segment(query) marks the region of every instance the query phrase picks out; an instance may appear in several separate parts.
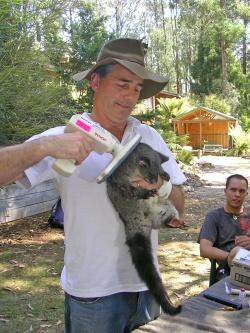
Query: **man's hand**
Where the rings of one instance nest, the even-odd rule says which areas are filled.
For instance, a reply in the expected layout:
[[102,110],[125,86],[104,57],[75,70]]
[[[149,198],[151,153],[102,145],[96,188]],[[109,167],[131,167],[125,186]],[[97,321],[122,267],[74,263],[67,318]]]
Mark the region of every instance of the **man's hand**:
[[185,221],[181,219],[177,219],[175,216],[174,218],[172,218],[170,222],[167,225],[166,223],[166,227],[175,228],[186,229],[190,226],[188,225],[184,222]]
[[148,190],[156,190],[156,191],[162,186],[163,182],[162,178],[159,176],[158,175],[158,179],[156,183],[150,183],[145,180],[140,176],[134,176],[131,181],[131,185],[135,187],[140,187],[144,188]]
[[[181,188],[181,186],[175,185],[173,185],[172,190],[168,198],[176,208],[180,215],[181,220],[183,215],[184,209],[184,194]],[[132,186],[137,187],[142,187],[148,190],[153,190],[158,191],[162,185],[163,184],[163,180],[159,175],[157,182],[152,184],[144,180],[142,177],[138,176],[134,176],[131,181]]]
[[57,159],[72,159],[76,161],[76,164],[80,164],[89,154],[93,150],[94,146],[93,140],[83,133],[79,131],[75,131],[77,132],[67,133],[60,135],[44,137],[37,140],[41,140],[40,142],[44,150],[44,156],[48,155],[53,157]]
[[235,239],[235,246],[240,246],[248,250],[250,250],[250,237],[245,235],[239,235],[241,236],[236,236]]
[[[163,183],[163,179],[159,176],[157,182],[152,184],[143,179],[142,177],[138,176],[134,176],[131,181],[132,186],[136,187],[140,187],[144,188],[148,190],[155,190],[155,191],[159,190]],[[189,227],[184,221],[181,216],[181,218],[180,219],[174,218],[165,226],[175,228],[185,229]],[[173,203],[174,207],[175,205],[174,203],[176,202],[175,197],[175,193],[172,191],[169,196],[169,200]]]

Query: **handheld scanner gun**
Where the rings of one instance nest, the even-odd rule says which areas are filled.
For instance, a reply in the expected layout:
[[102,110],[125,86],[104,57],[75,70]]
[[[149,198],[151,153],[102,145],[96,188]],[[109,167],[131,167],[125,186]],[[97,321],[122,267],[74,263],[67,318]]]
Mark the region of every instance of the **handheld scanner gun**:
[[[113,154],[113,159],[109,165],[100,173],[96,180],[98,184],[99,183],[103,182],[122,162],[135,147],[137,146],[141,139],[141,135],[136,134],[130,142],[125,145],[121,145],[117,139],[109,132],[103,128],[97,123],[88,119],[84,118],[80,115],[73,115],[69,121],[67,127],[67,131],[71,132],[78,130],[84,132],[88,136],[94,141],[94,151],[99,154],[108,153]],[[68,177],[74,172],[76,168],[75,161],[71,159],[57,159],[52,166],[54,170],[63,176]]]

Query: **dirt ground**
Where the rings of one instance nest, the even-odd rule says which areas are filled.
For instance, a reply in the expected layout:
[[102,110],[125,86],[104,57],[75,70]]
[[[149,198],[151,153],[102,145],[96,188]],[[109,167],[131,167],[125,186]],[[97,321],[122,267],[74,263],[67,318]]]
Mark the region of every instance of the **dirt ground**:
[[[160,235],[159,258],[161,274],[166,287],[174,301],[181,302],[187,298],[197,294],[201,291],[208,287],[209,265],[209,261],[199,256],[199,248],[197,242],[197,236],[205,215],[207,211],[216,207],[223,205],[224,197],[223,190],[226,178],[233,173],[241,173],[250,180],[250,159],[244,159],[232,157],[210,156],[203,156],[202,159],[196,161],[188,172],[191,178],[195,175],[196,182],[189,181],[185,188],[186,203],[185,214],[185,221],[189,226],[186,230],[172,229],[161,230]],[[24,251],[21,247],[30,248],[34,253],[38,253],[42,251],[45,260],[56,254],[57,261],[51,269],[51,274],[56,276],[59,286],[59,276],[63,258],[63,231],[59,229],[52,229],[47,226],[47,222],[49,213],[45,213],[4,224],[0,226],[0,253],[8,252],[13,247],[17,253]],[[8,267],[0,270],[0,280],[10,265],[21,268],[25,265],[25,257],[14,260],[12,259],[8,260]],[[6,284],[1,288],[6,290],[13,288]],[[247,201],[250,206],[249,197]],[[31,260],[35,261],[35,257]],[[25,274],[23,278],[25,281]]]

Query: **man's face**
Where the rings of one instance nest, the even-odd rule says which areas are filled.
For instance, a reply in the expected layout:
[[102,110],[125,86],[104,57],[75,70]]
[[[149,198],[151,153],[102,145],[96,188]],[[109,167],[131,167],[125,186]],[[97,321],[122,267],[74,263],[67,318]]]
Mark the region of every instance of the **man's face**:
[[229,206],[233,208],[238,208],[242,206],[247,195],[248,194],[247,189],[247,185],[245,181],[237,178],[232,178],[229,183],[227,188],[224,190],[228,206]]
[[116,64],[110,72],[103,78],[101,78],[95,73],[91,80],[91,86],[95,93],[94,98],[94,106],[95,104],[94,112],[98,119],[104,119],[117,124],[126,124],[127,120],[138,100],[142,88],[143,80],[119,64]]

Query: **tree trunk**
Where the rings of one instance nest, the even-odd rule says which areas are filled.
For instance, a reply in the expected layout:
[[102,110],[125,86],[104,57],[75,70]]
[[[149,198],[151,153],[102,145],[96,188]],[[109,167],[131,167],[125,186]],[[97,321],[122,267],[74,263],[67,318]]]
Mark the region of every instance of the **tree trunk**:
[[[247,32],[248,24],[249,20],[245,17],[243,18],[244,30],[244,34],[242,42],[242,73],[246,75],[247,73]],[[244,2],[246,6],[247,5],[249,4],[249,0],[245,0]]]
[[[222,94],[223,96],[225,91],[226,77],[226,59],[225,46],[224,31],[222,31],[221,34],[220,38],[221,38],[220,42],[221,54],[221,84]],[[222,11],[224,11],[224,0],[220,0],[220,6]]]
[[176,93],[179,94],[181,93],[180,84],[179,62],[179,58],[178,49],[177,44],[178,46],[177,27],[177,2],[174,3],[173,2],[170,8],[171,12],[171,22],[173,41],[173,54],[175,62],[176,82]]

